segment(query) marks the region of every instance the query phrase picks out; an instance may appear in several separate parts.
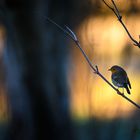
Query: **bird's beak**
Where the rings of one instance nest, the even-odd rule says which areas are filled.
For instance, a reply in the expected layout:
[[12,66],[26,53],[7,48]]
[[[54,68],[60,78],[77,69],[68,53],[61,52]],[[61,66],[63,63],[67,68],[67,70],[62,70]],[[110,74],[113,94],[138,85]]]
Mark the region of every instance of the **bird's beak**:
[[111,71],[111,69],[108,69],[108,71]]

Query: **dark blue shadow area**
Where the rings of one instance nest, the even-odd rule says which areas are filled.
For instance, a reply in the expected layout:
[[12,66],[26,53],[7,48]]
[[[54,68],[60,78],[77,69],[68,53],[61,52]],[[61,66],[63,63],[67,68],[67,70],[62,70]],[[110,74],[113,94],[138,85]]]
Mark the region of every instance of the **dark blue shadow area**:
[[93,118],[95,119],[89,120],[85,120],[77,121],[75,122],[77,138],[79,140],[136,140],[140,139],[140,120],[136,120],[133,118],[114,119],[110,120],[100,120]]

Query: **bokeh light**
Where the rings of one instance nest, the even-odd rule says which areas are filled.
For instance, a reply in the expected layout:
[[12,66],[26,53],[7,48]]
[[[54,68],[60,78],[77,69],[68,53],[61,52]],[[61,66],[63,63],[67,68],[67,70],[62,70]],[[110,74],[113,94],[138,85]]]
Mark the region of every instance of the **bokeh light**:
[[[125,95],[134,101],[140,104],[140,92],[139,94],[140,89],[139,85],[140,79],[139,80],[140,74],[139,69],[140,67],[139,62],[140,56],[138,55],[139,49],[135,47],[127,35],[125,31],[114,15],[110,16],[102,16],[90,17],[83,21],[77,30],[79,39],[82,47],[85,51],[89,57],[93,64],[98,65],[101,73],[110,81],[111,73],[107,70],[113,65],[119,65],[123,67],[127,72],[132,85],[131,95],[128,95],[125,91]],[[72,63],[73,63],[72,67],[70,71],[71,89],[71,98],[72,102],[71,104],[72,112],[75,117],[82,118],[96,117],[102,119],[110,119],[126,117],[130,117],[133,113],[133,111],[137,108],[121,97],[116,94],[114,90],[101,79],[96,75],[92,72],[89,66],[82,55],[79,50],[74,48],[73,51]],[[132,35],[138,40],[139,29],[140,21],[137,17],[139,15],[134,15],[136,16],[122,17]]]

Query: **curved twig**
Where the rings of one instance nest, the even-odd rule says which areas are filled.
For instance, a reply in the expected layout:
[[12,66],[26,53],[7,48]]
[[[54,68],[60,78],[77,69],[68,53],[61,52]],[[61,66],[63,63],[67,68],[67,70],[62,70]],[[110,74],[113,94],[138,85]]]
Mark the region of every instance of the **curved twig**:
[[140,42],[136,41],[132,36],[128,30],[122,19],[122,16],[121,16],[119,11],[114,1],[115,0],[111,0],[112,4],[113,4],[114,8],[112,7],[108,4],[107,3],[105,0],[102,0],[107,7],[111,10],[113,11],[113,12],[116,16],[119,21],[125,30],[129,37],[131,39],[135,46],[138,46],[140,49]]
[[130,99],[122,93],[115,87],[103,76],[99,70],[99,69],[97,65],[94,66],[84,51],[81,47],[81,46],[77,37],[75,33],[67,26],[65,26],[65,29],[63,28],[59,25],[55,23],[55,22],[48,18],[46,18],[47,20],[55,25],[69,37],[74,41],[76,45],[80,50],[86,60],[94,73],[96,74],[101,78],[110,86],[115,90],[117,94],[121,96],[134,105],[138,108],[140,109],[140,106],[136,103]]

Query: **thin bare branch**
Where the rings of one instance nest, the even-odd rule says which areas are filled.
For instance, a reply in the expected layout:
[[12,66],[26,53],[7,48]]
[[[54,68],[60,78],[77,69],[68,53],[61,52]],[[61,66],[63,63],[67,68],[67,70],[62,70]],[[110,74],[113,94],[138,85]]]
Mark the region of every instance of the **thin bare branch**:
[[66,29],[70,32],[73,37],[75,41],[78,41],[77,37],[74,33],[69,27],[65,25]]
[[114,10],[114,8],[112,8],[108,3],[107,4],[105,0],[102,0],[107,7],[112,10]]
[[64,29],[53,21],[48,18],[46,18],[47,20],[55,25],[69,37],[74,41],[76,45],[80,50],[86,60],[94,73],[96,74],[101,78],[109,85],[115,90],[117,94],[121,96],[128,101],[134,105],[138,108],[140,109],[140,106],[136,103],[130,99],[122,93],[109,82],[105,77],[101,74],[97,65],[94,66],[91,61],[90,61],[88,57],[84,51],[81,47],[81,46],[76,35],[70,28],[66,26],[66,28],[67,30]]
[[[63,29],[62,27],[57,24],[52,20],[50,18],[43,16],[44,18],[53,24],[56,25],[60,30],[63,31],[65,34],[68,35],[72,40],[75,41],[75,38],[72,33],[71,33],[70,30],[67,31],[67,30]],[[66,25],[65,27],[67,27]],[[68,32],[69,31],[69,32]]]
[[114,1],[115,0],[111,0],[114,6],[116,13],[118,16],[116,16],[120,19],[123,17],[121,16],[119,11]]
[[98,66],[97,65],[95,66],[96,68],[97,74],[99,71]]
[[111,0],[112,4],[113,4],[114,8],[110,6],[108,5],[110,4],[106,4],[108,3],[104,0],[102,0],[107,7],[111,10],[113,11],[113,12],[116,16],[119,21],[125,30],[131,40],[136,47],[137,45],[140,49],[140,42],[136,41],[132,36],[128,30],[122,19],[122,16],[121,16],[116,4],[115,4],[114,0]]
[[108,4],[107,4],[105,0],[102,0],[107,7],[111,10],[113,11],[113,12],[117,17],[118,19],[118,14],[116,12],[114,8],[113,8]]

